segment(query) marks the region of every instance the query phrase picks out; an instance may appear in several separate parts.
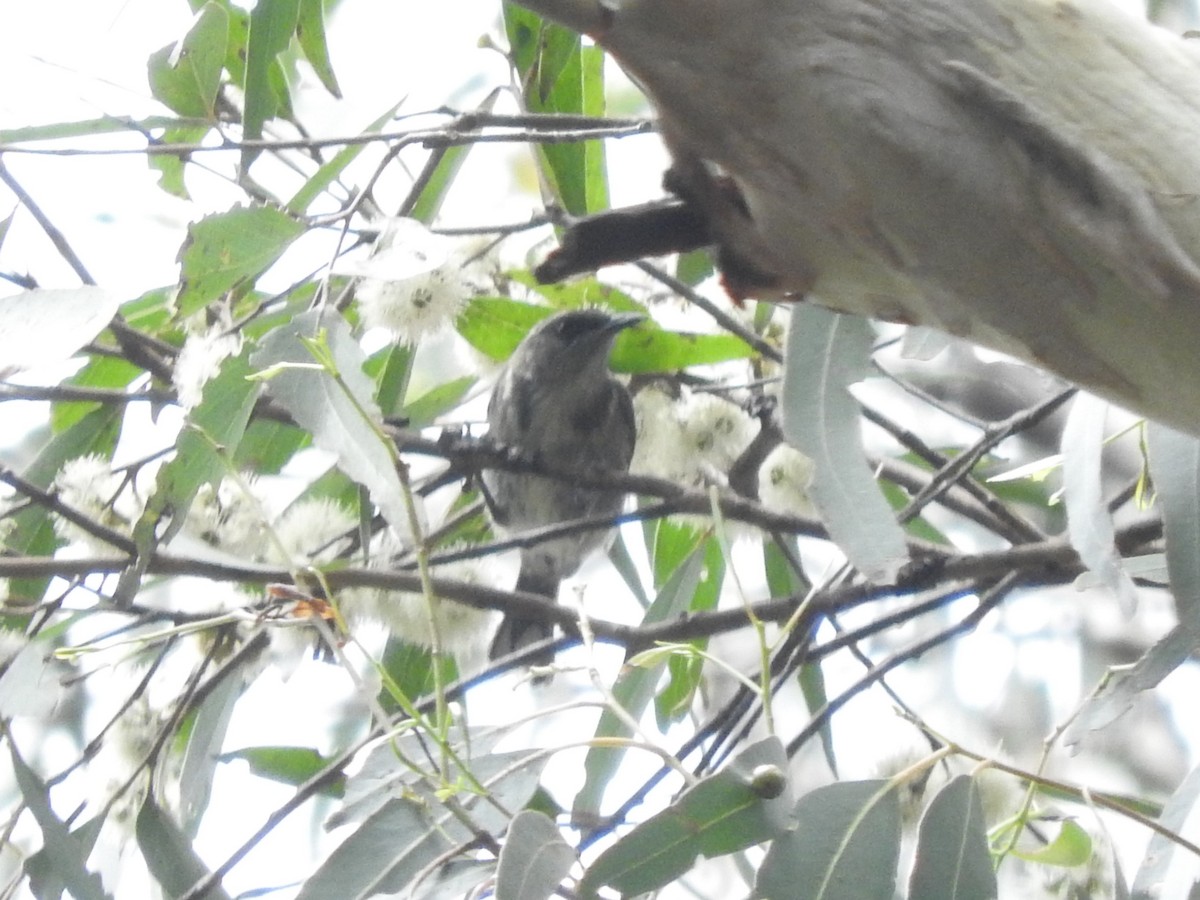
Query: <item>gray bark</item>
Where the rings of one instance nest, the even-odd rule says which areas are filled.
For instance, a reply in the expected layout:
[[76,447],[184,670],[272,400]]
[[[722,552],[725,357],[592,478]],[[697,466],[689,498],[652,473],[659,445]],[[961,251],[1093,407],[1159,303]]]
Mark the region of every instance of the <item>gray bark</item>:
[[587,0],[521,0],[531,9],[592,34],[645,89],[659,113],[664,138],[686,171],[719,169],[736,183],[750,214],[712,208],[723,241],[757,269],[775,274],[782,288],[841,311],[932,326],[1045,367],[1149,417],[1200,435],[1200,58],[1187,41],[1098,0],[626,0],[609,10]]

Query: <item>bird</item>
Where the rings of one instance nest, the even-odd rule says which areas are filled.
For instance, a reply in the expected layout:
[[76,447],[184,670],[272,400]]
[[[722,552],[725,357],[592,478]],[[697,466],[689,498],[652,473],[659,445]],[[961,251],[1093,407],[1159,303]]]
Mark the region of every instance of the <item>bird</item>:
[[[542,320],[529,331],[500,371],[488,405],[488,437],[498,445],[555,468],[627,472],[633,455],[636,431],[631,393],[610,371],[608,358],[617,334],[642,322],[644,316],[585,308],[558,312]],[[486,468],[481,475],[491,520],[501,533],[514,533],[593,516],[616,516],[622,510],[626,496],[621,490],[584,487],[563,479]],[[586,557],[611,539],[612,526],[552,538],[522,548],[516,590],[539,595],[555,603],[560,582],[576,572]],[[507,614],[493,638],[488,657],[498,659],[551,636],[553,627],[545,619]],[[552,649],[531,661],[533,665],[550,665],[555,658]]]
[[1200,154],[1200,49],[1108,0],[565,0],[518,0],[526,7],[590,35],[639,84],[653,105],[679,190],[726,255],[769,277],[750,279],[746,291],[895,322],[928,326],[1048,369],[1142,415],[1200,436]]

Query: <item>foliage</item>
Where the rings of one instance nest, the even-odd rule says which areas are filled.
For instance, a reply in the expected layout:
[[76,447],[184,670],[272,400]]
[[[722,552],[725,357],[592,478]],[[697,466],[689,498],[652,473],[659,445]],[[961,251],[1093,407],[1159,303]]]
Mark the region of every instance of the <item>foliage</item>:
[[[935,337],[835,315],[803,302],[734,307],[715,289],[702,253],[542,287],[527,269],[554,224],[609,206],[606,140],[646,133],[646,120],[606,118],[605,59],[587,40],[507,4],[497,25],[522,108],[509,114],[491,84],[475,109],[397,120],[397,103],[351,138],[314,137],[296,86],[304,79],[342,96],[319,0],[260,0],[249,13],[227,0],[191,0],[191,27],[148,59],[148,87],[162,109],[153,117],[65,122],[0,130],[0,173],[19,210],[0,222],[0,249],[17,224],[46,234],[82,286],[44,291],[36,271],[0,270],[20,291],[0,301],[0,401],[48,403],[47,419],[3,451],[0,719],[11,765],[5,870],[36,897],[140,895],[200,898],[291,884],[299,897],[461,896],[486,884],[503,898],[699,892],[729,877],[740,895],[868,898],[1029,896],[1033,879],[1051,896],[1128,896],[1119,859],[1136,864],[1135,895],[1184,895],[1200,877],[1194,822],[1196,774],[1156,773],[1125,751],[1153,711],[1170,712],[1158,685],[1195,652],[1200,553],[1197,440],[1141,423],[1114,432],[1102,403],[1081,397],[1062,423],[1072,390]],[[488,371],[550,310],[586,305],[644,313],[645,323],[621,335],[611,361],[637,394],[639,446],[633,474],[555,469],[491,444],[475,430]],[[176,281],[131,297],[104,290],[7,161],[42,153],[61,168],[115,134],[134,135],[162,190],[191,203]],[[584,601],[552,608],[512,591],[511,550],[533,537],[492,534],[475,483],[487,466],[624,489],[636,498],[606,562],[586,567],[575,583]],[[488,209],[454,228],[440,214],[484,144],[530,148],[547,215],[499,227]],[[554,685],[528,684],[520,659],[483,661],[494,610],[544,616],[562,627]],[[236,721],[268,680],[285,715],[305,719],[311,739],[236,743]],[[1155,829],[1144,861],[1107,835],[1114,823]],[[314,849],[271,841],[293,819],[326,826]],[[339,686],[337,705],[310,703],[296,671]],[[1039,656],[1040,668],[1001,667],[987,640]],[[239,195],[216,211],[198,171],[219,173]],[[1174,628],[1146,625],[1171,586]],[[1119,641],[1097,624],[1126,607]]]

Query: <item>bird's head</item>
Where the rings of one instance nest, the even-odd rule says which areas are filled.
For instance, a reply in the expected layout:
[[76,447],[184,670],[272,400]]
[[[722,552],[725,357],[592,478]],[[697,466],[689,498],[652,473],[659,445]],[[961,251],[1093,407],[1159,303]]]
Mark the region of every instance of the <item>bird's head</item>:
[[644,317],[636,314],[614,314],[598,309],[580,309],[557,313],[538,323],[528,334],[510,360],[509,366],[524,371],[536,370],[547,376],[570,378],[590,369],[606,367],[609,353],[618,333],[643,321]]

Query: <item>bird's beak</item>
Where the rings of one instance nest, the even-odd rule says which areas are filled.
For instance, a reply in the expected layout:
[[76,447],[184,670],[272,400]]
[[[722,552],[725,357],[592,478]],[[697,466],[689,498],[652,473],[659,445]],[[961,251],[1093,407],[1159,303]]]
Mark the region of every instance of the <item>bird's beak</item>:
[[609,324],[604,326],[603,331],[606,334],[610,334],[615,335],[625,329],[636,326],[646,319],[645,315],[634,313],[623,313],[611,315]]

